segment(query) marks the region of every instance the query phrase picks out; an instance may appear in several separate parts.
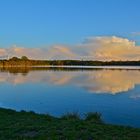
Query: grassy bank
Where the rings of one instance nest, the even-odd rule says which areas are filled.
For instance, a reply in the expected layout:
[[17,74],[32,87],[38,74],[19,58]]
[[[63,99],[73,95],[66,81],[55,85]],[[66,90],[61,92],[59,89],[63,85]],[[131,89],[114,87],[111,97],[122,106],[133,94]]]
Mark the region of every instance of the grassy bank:
[[56,118],[52,116],[48,115],[43,115],[37,114],[33,112],[24,112],[26,111],[17,112],[12,110],[4,109],[0,108],[0,140],[18,140],[22,139],[26,140],[30,139],[35,140],[35,139],[46,140],[96,140],[121,140],[119,139],[126,140],[140,140],[140,129],[136,128],[106,124],[102,121],[100,114],[96,113],[90,113],[85,116],[85,119],[80,119],[78,115],[79,114],[73,114],[73,113],[65,115],[64,115],[60,118]]

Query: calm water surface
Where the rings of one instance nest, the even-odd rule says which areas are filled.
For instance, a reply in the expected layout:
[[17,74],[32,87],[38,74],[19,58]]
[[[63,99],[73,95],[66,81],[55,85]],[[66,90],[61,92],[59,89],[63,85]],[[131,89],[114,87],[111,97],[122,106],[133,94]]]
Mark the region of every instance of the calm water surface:
[[10,69],[0,69],[0,107],[8,108],[18,110],[24,110],[28,111],[31,110],[40,113],[48,113],[57,116],[59,116],[67,112],[78,112],[82,115],[87,112],[98,112],[102,113],[104,121],[108,123],[128,125],[138,127],[140,127],[140,70],[106,69],[72,69],[64,68],[66,69],[42,68],[35,68],[31,69],[27,68],[14,68]]

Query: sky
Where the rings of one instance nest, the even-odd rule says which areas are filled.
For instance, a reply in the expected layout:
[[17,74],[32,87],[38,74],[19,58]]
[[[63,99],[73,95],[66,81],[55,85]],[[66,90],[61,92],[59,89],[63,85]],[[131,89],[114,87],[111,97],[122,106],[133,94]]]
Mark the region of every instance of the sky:
[[[21,56],[22,54],[27,55],[32,58],[39,59],[80,59],[83,57],[89,59],[111,60],[112,59],[118,60],[123,59],[140,59],[139,55],[140,55],[140,11],[140,0],[0,0],[0,56],[8,54],[13,55]],[[108,38],[109,45],[104,41]],[[118,47],[116,50],[116,45]],[[91,51],[93,51],[91,55]],[[109,56],[108,50],[110,54]],[[103,47],[108,46],[110,47]]]

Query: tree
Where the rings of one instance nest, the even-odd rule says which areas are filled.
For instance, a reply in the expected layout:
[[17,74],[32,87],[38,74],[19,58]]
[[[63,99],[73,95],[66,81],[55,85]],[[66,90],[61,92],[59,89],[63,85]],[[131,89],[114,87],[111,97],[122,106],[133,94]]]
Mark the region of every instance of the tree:
[[28,57],[24,56],[23,57],[22,55],[21,60],[25,60],[23,61],[28,60],[29,60]]
[[14,61],[16,61],[21,60],[17,57],[13,57],[9,60]]

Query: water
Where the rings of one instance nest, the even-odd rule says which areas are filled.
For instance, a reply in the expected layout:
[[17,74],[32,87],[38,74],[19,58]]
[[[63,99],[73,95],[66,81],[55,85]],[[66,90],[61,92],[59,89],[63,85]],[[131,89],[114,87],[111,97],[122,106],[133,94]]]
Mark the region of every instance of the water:
[[0,107],[8,108],[13,109],[18,111],[23,110],[29,111],[31,110],[40,113],[48,113],[55,116],[60,116],[67,112],[78,112],[82,115],[87,112],[99,112],[103,115],[103,120],[108,123],[119,124],[127,125],[136,127],[140,127],[140,70],[124,69],[97,69],[66,68],[5,68],[1,68],[0,73]]

